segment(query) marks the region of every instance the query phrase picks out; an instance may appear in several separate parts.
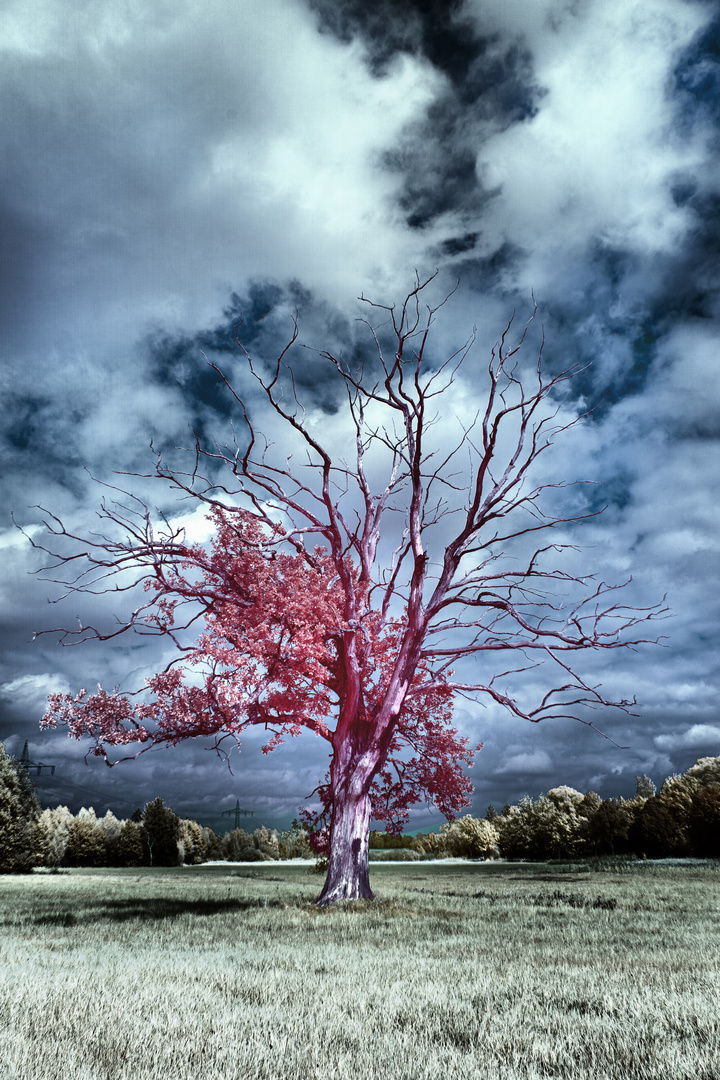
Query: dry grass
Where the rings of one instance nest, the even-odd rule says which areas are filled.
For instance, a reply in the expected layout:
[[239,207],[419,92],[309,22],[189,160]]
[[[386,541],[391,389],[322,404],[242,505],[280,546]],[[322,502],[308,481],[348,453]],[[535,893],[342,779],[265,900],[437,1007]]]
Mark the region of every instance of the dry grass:
[[496,1080],[720,1080],[720,869],[707,867],[638,869],[630,873],[559,873],[557,869],[479,864],[448,866],[418,863],[374,868],[372,877],[378,900],[317,909],[310,903],[322,884],[301,868],[278,864],[233,873],[226,867],[144,871],[99,871],[0,879],[0,1077],[4,1080],[418,1080],[486,1078]]

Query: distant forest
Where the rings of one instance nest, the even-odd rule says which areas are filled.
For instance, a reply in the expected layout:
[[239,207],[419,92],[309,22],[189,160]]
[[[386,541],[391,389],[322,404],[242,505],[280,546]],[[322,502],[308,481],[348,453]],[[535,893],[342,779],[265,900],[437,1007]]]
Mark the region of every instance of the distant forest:
[[[481,819],[468,815],[443,824],[440,831],[408,835],[371,832],[370,859],[416,860],[455,857],[474,859],[573,860],[612,856],[640,858],[720,858],[720,756],[700,759],[685,773],[667,778],[659,791],[647,776],[636,777],[636,794],[631,798],[602,799],[593,791],[583,793],[563,784],[534,800],[528,797],[499,811],[490,805]],[[34,868],[171,866],[220,860],[246,862],[316,857],[311,829],[295,820],[286,832],[261,827],[250,833],[239,827],[221,835],[189,819],[182,819],[158,797],[124,821],[109,812],[99,819],[91,807],[73,815],[66,806],[41,810],[26,769],[0,746],[0,872],[27,872]]]

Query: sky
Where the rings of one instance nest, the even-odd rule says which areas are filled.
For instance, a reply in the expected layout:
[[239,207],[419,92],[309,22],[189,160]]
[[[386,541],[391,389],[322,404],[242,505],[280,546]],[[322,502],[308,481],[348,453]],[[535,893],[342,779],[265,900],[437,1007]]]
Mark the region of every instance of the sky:
[[[327,770],[326,743],[305,734],[264,756],[265,732],[249,732],[228,769],[206,745],[186,744],[109,768],[62,732],[40,732],[49,692],[135,686],[167,660],[165,644],[138,638],[62,649],[53,635],[32,635],[87,613],[36,574],[41,562],[10,516],[41,540],[39,504],[79,531],[93,529],[105,482],[153,468],[149,443],[171,451],[193,437],[225,439],[234,409],[202,355],[222,364],[262,417],[231,335],[241,316],[243,340],[262,364],[288,341],[292,313],[297,309],[302,341],[318,349],[362,349],[361,294],[388,305],[403,300],[415,276],[437,273],[435,296],[460,283],[436,330],[433,348],[448,354],[478,328],[459,386],[467,403],[482,402],[489,351],[513,312],[522,323],[536,298],[548,372],[583,367],[562,409],[592,412],[556,447],[541,478],[593,479],[605,512],[567,537],[583,547],[578,565],[606,581],[632,580],[627,597],[641,606],[666,598],[672,617],[655,627],[664,644],[591,657],[584,668],[611,696],[637,696],[637,717],[611,712],[596,721],[613,742],[573,720],[533,725],[460,700],[453,721],[462,733],[485,744],[472,769],[474,815],[564,783],[608,797],[631,795],[641,772],[656,782],[720,751],[718,680],[720,353],[720,21],[715,3],[697,0],[343,0],[5,0],[0,11],[0,395],[0,599],[0,740],[18,757],[27,739],[32,760],[56,765],[37,776],[40,802],[125,815],[159,795],[180,814],[224,830],[238,802],[246,825],[285,828]],[[337,447],[344,437],[342,404],[316,354],[304,350],[294,358],[300,397]],[[131,489],[179,517],[192,511],[138,478]],[[120,610],[118,597],[98,597],[89,607],[108,626]],[[439,828],[441,814],[421,804],[407,828]],[[457,395],[441,405],[441,430],[450,430],[459,407]]]

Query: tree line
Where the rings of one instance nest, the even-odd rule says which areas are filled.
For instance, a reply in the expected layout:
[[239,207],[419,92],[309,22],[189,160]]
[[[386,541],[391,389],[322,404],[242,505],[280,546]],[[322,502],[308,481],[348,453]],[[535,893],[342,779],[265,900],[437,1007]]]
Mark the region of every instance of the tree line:
[[644,775],[637,777],[634,797],[601,799],[593,790],[583,793],[563,784],[534,800],[528,796],[515,805],[506,805],[499,814],[491,805],[482,820],[468,816],[443,824],[439,834],[377,839],[374,846],[402,845],[426,858],[453,855],[463,857],[541,860],[620,855],[651,858],[680,857],[720,858],[720,756],[700,759],[685,773],[667,778],[658,793],[652,781]]
[[[672,857],[720,858],[720,756],[700,759],[685,773],[667,778],[658,793],[648,776],[637,777],[634,797],[602,799],[594,791],[583,793],[563,784],[534,800],[528,796],[498,812],[490,805],[482,819],[468,815],[444,823],[439,831],[410,835],[370,832],[370,858],[408,860],[450,857],[543,860],[619,855],[653,858]],[[158,797],[123,821],[109,811],[101,818],[85,807],[74,816],[66,806],[42,810],[26,770],[0,745],[0,872],[29,872],[35,867],[127,867],[193,865],[215,860],[252,862],[315,857],[310,826],[295,820],[286,832],[261,827],[250,833],[238,827],[221,836],[192,820],[180,817]]]

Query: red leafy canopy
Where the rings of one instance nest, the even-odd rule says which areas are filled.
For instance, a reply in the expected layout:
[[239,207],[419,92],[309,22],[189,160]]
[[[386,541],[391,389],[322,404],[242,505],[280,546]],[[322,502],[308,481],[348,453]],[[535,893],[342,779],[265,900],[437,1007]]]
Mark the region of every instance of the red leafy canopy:
[[[343,688],[342,640],[348,624],[343,621],[344,596],[334,564],[321,546],[310,553],[297,544],[291,554],[280,549],[277,537],[245,510],[214,506],[208,515],[216,529],[208,550],[199,545],[175,546],[172,560],[157,558],[141,580],[148,597],[142,626],[174,638],[182,655],[161,672],[147,679],[148,701],[131,701],[129,696],[99,688],[96,694],[51,694],[42,727],[66,725],[71,737],[93,739],[92,751],[110,764],[107,747],[139,743],[155,746],[174,745],[188,738],[215,736],[215,749],[229,736],[239,744],[240,733],[249,725],[262,725],[273,734],[262,749],[265,754],[306,727],[333,744],[332,717],[336,714]],[[429,798],[445,816],[454,816],[466,803],[472,788],[462,769],[472,764],[473,752],[449,725],[452,712],[452,689],[433,681],[425,665],[420,665],[389,744],[388,757],[370,789],[374,816],[399,833],[408,819],[407,808]],[[385,683],[393,669],[402,638],[403,620],[382,621],[378,612],[365,618],[361,662],[364,716],[370,721],[381,704]],[[316,825],[325,820],[332,803],[329,785],[317,788],[322,806],[320,813],[303,812],[306,820]],[[177,630],[193,624],[200,614],[206,627],[193,646],[183,647]],[[348,574],[358,574],[348,563]]]

